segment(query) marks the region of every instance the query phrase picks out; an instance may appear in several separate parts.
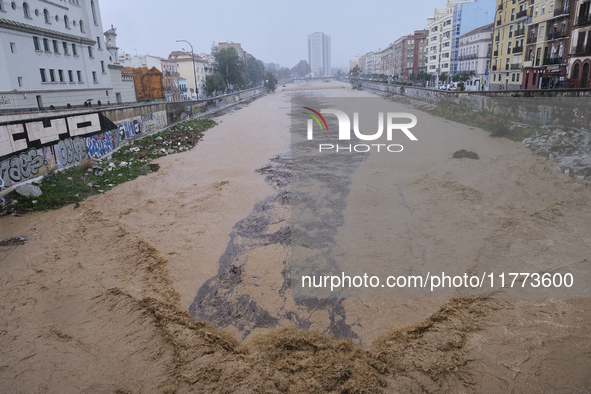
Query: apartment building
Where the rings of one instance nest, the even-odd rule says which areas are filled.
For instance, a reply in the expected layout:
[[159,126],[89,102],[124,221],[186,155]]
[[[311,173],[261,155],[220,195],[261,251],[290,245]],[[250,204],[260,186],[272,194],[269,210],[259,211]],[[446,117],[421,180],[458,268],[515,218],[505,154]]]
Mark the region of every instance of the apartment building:
[[525,57],[523,64],[523,69],[521,89],[544,89],[565,88],[569,49],[570,33],[572,29],[570,4],[569,0],[531,0],[528,5],[528,17],[526,22],[527,34]]
[[567,87],[576,88],[591,88],[591,82],[591,1],[587,0],[571,0],[571,6],[570,21],[572,28],[570,46],[570,52],[568,61],[567,78]]
[[0,76],[0,111],[12,111],[20,109],[44,109],[79,106],[89,103],[103,105],[122,100],[126,92],[114,91],[113,81],[119,90],[128,87],[133,88],[130,80],[121,74],[120,69],[108,67],[116,62],[107,46],[103,30],[98,1],[65,0],[58,2],[43,0],[34,0],[6,2],[0,0],[0,62],[3,66],[3,71]]
[[[211,75],[215,72],[215,66],[213,56],[202,54],[198,55],[183,51],[174,51],[169,54],[168,60],[173,61],[178,65],[178,69],[179,76],[185,78],[190,99],[197,99],[205,96],[206,90],[205,86],[206,76]],[[195,88],[197,87],[197,93],[196,95]],[[197,86],[195,86],[196,81]]]
[[[462,4],[470,2],[467,0],[448,0],[445,9],[435,9],[434,16],[428,18],[427,28],[428,32],[428,67],[427,71],[434,76],[436,83],[439,83],[439,75],[445,73],[452,76],[458,72],[458,67],[460,28],[462,16]],[[404,65],[404,59],[402,61]]]
[[489,90],[515,90],[521,88],[525,41],[528,6],[531,0],[498,0],[496,6],[493,36],[493,51],[491,59],[491,71],[489,79]]
[[493,23],[483,26],[465,34],[460,37],[459,64],[459,73],[470,73],[470,79],[466,81],[465,86],[467,90],[471,91],[488,90],[488,81],[492,48],[493,28]]

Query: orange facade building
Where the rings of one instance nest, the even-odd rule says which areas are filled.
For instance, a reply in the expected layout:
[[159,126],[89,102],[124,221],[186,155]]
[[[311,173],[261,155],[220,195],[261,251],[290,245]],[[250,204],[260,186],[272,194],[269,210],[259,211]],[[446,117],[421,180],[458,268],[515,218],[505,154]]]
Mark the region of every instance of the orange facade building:
[[164,77],[162,72],[155,67],[149,69],[145,66],[140,68],[125,68],[121,71],[132,75],[134,79],[134,83],[137,101],[156,100],[165,100],[165,94],[163,86]]

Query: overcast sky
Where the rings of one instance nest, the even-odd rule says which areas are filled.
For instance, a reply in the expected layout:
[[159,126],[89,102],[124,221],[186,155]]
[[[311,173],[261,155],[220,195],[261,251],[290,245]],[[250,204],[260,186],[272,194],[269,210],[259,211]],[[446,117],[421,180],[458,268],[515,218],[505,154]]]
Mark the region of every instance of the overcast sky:
[[190,41],[196,53],[210,52],[212,42],[232,41],[242,44],[243,49],[267,63],[272,62],[292,68],[299,60],[307,60],[307,34],[320,31],[331,36],[332,48],[332,67],[348,67],[350,58],[380,48],[384,48],[402,35],[425,28],[428,16],[433,15],[434,8],[445,8],[446,0],[369,0],[359,1],[309,0],[214,0],[206,1],[184,0],[163,1],[159,0],[99,0],[104,30],[108,29],[112,23],[117,30],[117,43],[121,50],[131,54],[149,54],[167,58],[170,51],[190,48],[184,43],[175,43],[179,38]]

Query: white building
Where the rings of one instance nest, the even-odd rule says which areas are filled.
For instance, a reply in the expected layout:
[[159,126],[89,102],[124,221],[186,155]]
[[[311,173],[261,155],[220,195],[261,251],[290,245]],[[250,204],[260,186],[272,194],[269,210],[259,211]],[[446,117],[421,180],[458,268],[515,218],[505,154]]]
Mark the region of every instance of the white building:
[[[32,0],[8,2],[1,0],[2,5],[0,12],[0,66],[3,71],[0,75],[0,111],[7,112],[19,109],[49,109],[55,107],[80,106],[91,99],[92,105],[114,103],[119,100],[123,102],[127,92],[114,90],[114,81],[117,89],[133,89],[133,83],[121,77],[120,69],[117,78],[117,70],[108,67],[117,61],[107,47],[103,31],[98,0],[64,0],[59,2],[46,0]],[[116,48],[114,41],[111,45]]]
[[493,31],[493,25],[492,23],[474,30],[461,36],[460,40],[459,63],[458,73],[470,72],[470,78],[466,83],[466,90],[474,91],[483,90],[488,90],[488,83],[492,47]]
[[318,32],[308,35],[308,62],[310,65],[312,76],[325,77],[331,76],[331,37],[321,32]]
[[457,73],[461,16],[461,5],[471,0],[448,0],[446,8],[442,9],[435,9],[434,16],[428,18],[427,30],[429,31],[428,52],[428,65],[427,72],[435,76],[437,82],[439,82],[438,77],[441,74],[453,75]]

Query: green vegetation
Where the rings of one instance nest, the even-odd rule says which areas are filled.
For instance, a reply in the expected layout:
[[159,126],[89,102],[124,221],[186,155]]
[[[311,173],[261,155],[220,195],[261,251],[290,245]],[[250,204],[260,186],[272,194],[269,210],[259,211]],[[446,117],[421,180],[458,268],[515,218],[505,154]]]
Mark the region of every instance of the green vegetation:
[[6,196],[6,203],[0,207],[0,214],[11,212],[19,213],[55,209],[84,200],[89,197],[107,191],[120,184],[158,170],[159,165],[150,162],[156,158],[189,150],[198,143],[205,131],[216,125],[216,122],[209,120],[190,120],[175,125],[166,130],[158,132],[140,139],[132,140],[129,144],[121,146],[118,151],[107,157],[97,161],[86,159],[79,165],[62,171],[49,171],[42,180],[40,187],[43,194],[38,197],[25,197],[13,192]]
[[265,76],[265,83],[264,85],[268,92],[273,92],[277,89],[276,88],[278,82],[277,79],[271,72],[267,72]]

